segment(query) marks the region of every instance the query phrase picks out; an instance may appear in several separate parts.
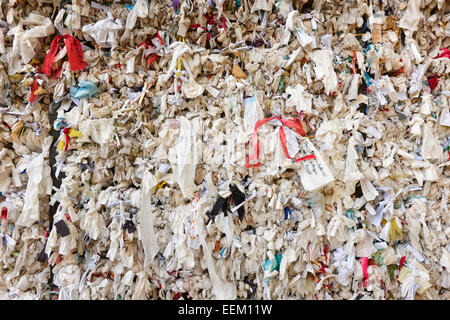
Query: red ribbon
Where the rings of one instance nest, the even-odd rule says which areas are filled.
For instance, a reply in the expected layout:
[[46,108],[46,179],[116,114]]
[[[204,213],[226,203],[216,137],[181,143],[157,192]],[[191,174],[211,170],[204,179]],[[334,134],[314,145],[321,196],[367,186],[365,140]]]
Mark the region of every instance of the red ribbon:
[[160,44],[163,45],[164,45],[164,43],[160,36],[158,32],[156,32],[156,35],[159,40]]
[[[282,119],[277,116],[272,117],[264,119],[256,122],[254,131],[251,139],[253,147],[254,153],[247,158],[246,163],[246,168],[257,167],[261,165],[259,161],[255,164],[248,163],[251,161],[258,160],[260,152],[257,131],[259,127],[274,119],[278,119],[282,124],[280,128],[279,134],[281,143],[287,157],[291,159],[290,155],[289,155],[286,143],[286,139],[284,130],[283,125],[296,130],[301,136],[305,136],[300,120],[296,118],[286,119]],[[296,162],[310,159],[314,159],[317,157],[314,155],[308,155],[303,157],[292,160]]]
[[328,263],[327,258],[328,260],[327,255],[327,254],[329,250],[329,246],[327,244],[324,249],[325,264],[326,263]]
[[2,124],[6,126],[7,128],[11,130],[11,126],[3,120],[2,119]]
[[61,67],[57,69],[55,75],[55,79],[58,80],[60,76],[62,71],[62,67]]
[[428,83],[430,87],[431,92],[435,89],[438,84],[438,79],[436,74],[434,77],[428,79]]
[[402,73],[403,72],[404,72],[403,68],[402,66],[399,70],[395,71],[394,75],[393,76],[395,77]]
[[405,261],[406,257],[407,256],[403,256],[400,261],[399,265],[399,269],[400,271]]
[[325,268],[328,268],[328,265],[324,263],[321,261],[320,260],[321,267],[318,271],[318,273],[324,273],[325,275],[326,271]]
[[202,28],[204,31],[206,28],[207,27],[203,27],[199,24],[193,24],[195,25],[191,25],[190,28],[193,29]]
[[71,71],[79,71],[87,68],[87,64],[83,61],[83,53],[80,41],[72,36],[68,35],[63,36],[59,35],[53,39],[50,49],[45,58],[43,64],[43,72],[50,76],[52,72],[52,64],[55,58],[59,51],[59,46],[60,40],[64,39]]
[[356,64],[356,52],[354,49],[353,54],[353,73],[355,74],[357,73]]
[[438,58],[445,57],[450,59],[450,49],[444,48],[439,51],[443,52],[439,55],[435,57],[435,59]]
[[7,218],[7,211],[8,211],[6,207],[2,207],[0,219],[4,219],[6,222]]
[[154,55],[153,57],[148,60],[147,64],[151,65],[159,56],[158,55]]
[[64,149],[64,151],[67,151],[68,150],[68,146],[69,144],[70,138],[69,134],[70,128],[65,128],[63,131],[64,135],[65,133],[66,143]]
[[207,14],[207,18],[208,20],[207,24],[217,25],[218,24],[214,21],[214,17],[212,14],[208,16]]
[[33,82],[30,86],[31,90],[32,90],[30,95],[29,102],[32,103],[35,99],[36,97],[34,93],[38,88],[38,85],[36,77]]
[[226,29],[226,22],[225,17],[222,17],[222,28],[225,29]]
[[362,269],[364,276],[364,282],[363,284],[365,288],[367,286],[368,276],[369,278],[367,270],[368,266],[368,257],[361,257],[361,261]]
[[[204,27],[199,24],[190,25],[190,28],[193,29],[201,28],[204,30],[206,30],[206,26],[211,25],[217,26],[217,24],[214,20],[214,16],[212,14],[210,15],[206,15],[207,20],[206,25],[205,27]],[[225,28],[226,28],[226,24],[225,19],[223,16],[222,23],[222,27]],[[210,32],[207,32],[206,41],[209,41],[211,36]]]
[[148,49],[149,45],[151,48],[150,40],[147,40],[145,43],[143,42],[139,44],[138,49],[140,46],[144,46],[145,49]]

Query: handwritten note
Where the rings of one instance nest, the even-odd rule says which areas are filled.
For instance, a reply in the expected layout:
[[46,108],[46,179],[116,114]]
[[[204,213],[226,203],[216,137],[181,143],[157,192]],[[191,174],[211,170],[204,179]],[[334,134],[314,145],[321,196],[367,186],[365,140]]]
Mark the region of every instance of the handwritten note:
[[316,159],[309,159],[301,162],[301,166],[299,172],[301,182],[306,191],[312,191],[317,189],[335,180],[328,167],[325,163],[320,154],[308,138],[301,140],[299,155],[301,157],[313,154],[316,156]]

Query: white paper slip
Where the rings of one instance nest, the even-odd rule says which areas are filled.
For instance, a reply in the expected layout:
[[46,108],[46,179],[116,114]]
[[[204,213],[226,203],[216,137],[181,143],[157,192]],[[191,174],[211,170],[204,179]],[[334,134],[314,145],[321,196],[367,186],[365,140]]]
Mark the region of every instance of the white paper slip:
[[333,181],[334,181],[334,177],[318,151],[307,137],[301,141],[300,146],[299,157],[303,157],[309,155],[315,155],[317,159],[311,159],[305,160],[300,162],[301,166],[299,172],[301,182],[306,191],[312,191],[317,189]]

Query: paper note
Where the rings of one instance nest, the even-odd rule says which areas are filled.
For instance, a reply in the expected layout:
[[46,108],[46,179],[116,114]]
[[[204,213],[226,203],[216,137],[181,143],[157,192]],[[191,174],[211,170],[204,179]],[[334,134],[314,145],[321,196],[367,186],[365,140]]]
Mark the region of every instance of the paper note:
[[323,159],[320,154],[308,138],[306,138],[301,142],[300,147],[299,156],[302,157],[309,155],[315,155],[317,159],[311,159],[305,160],[301,162],[301,167],[299,171],[301,182],[306,191],[310,191],[315,190],[335,180],[328,167],[325,163]]

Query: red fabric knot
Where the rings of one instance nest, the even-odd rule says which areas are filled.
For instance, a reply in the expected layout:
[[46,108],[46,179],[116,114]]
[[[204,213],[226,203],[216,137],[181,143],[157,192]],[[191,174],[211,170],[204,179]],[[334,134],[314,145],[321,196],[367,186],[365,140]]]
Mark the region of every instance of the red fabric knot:
[[225,17],[222,17],[222,28],[225,29],[226,29],[226,22]]
[[[285,132],[283,126],[295,129],[295,131],[303,137],[305,136],[303,128],[299,119],[298,118],[282,119],[277,116],[263,119],[256,122],[254,131],[252,136],[251,141],[253,148],[254,153],[246,159],[246,168],[256,167],[260,167],[260,161],[254,164],[250,164],[250,161],[254,161],[258,159],[260,154],[259,143],[257,133],[259,127],[274,119],[278,119],[282,124],[280,128],[279,134],[283,149],[288,159],[292,159],[291,158],[288,152],[286,141]],[[311,159],[315,159],[317,157],[314,155],[309,155],[299,158],[292,160],[295,162]]]
[[435,59],[438,58],[443,58],[441,57],[449,58],[450,60],[450,49],[444,48],[439,51],[441,51],[441,55],[440,53],[439,55],[435,57]]
[[402,256],[402,257],[399,264],[399,269],[400,271],[405,261],[406,257],[407,256]]
[[158,57],[159,59],[159,56],[157,55],[155,55],[147,61],[147,64],[151,65]]
[[7,213],[8,211],[6,207],[2,207],[1,212],[1,214],[0,219],[4,219],[5,222],[7,219]]
[[52,65],[54,60],[60,49],[59,44],[61,40],[65,40],[64,41],[66,48],[71,71],[80,71],[88,67],[83,58],[83,53],[80,41],[72,36],[70,35],[63,35],[65,36],[57,35],[53,40],[49,51],[44,59],[42,71],[49,76],[52,74]]
[[363,282],[364,287],[367,287],[367,283],[368,279],[369,276],[367,271],[368,265],[368,257],[361,257],[361,261],[362,269],[364,277],[364,284]]
[[69,132],[70,132],[70,128],[65,128],[63,131],[64,135],[65,133],[66,143],[64,149],[64,151],[67,151],[68,149],[68,147],[70,139]]
[[438,80],[437,75],[434,75],[434,77],[428,79],[428,83],[430,87],[430,91],[432,92],[437,86],[438,84]]
[[30,86],[31,90],[32,90],[30,95],[29,102],[31,103],[36,99],[35,92],[38,88],[39,87],[37,82],[37,78],[35,78],[33,82]]

